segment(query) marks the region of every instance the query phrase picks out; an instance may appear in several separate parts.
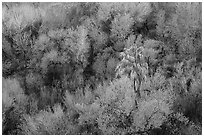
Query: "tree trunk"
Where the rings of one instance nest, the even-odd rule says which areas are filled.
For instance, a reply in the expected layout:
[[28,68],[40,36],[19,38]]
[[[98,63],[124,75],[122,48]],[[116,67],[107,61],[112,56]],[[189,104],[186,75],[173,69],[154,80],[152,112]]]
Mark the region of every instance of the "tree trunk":
[[[134,83],[133,87],[134,85],[134,91],[139,99],[140,97],[141,99],[140,90],[141,83],[140,79],[138,83],[136,82],[136,78],[135,77],[133,81],[134,81],[133,85]],[[138,85],[136,89],[136,84]]]

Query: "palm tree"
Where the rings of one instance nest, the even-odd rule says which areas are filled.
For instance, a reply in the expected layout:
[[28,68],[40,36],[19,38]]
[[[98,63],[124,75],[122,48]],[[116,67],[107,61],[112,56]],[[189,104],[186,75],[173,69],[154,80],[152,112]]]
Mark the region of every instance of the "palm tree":
[[140,89],[142,82],[143,81],[144,81],[146,77],[144,73],[147,69],[147,65],[144,63],[143,58],[142,52],[143,50],[141,39],[141,35],[139,35],[137,39],[129,48],[125,48],[124,52],[121,53],[122,58],[123,58],[121,62],[119,64],[116,69],[117,69],[117,75],[128,75],[132,80],[133,78],[133,83],[134,91],[139,99],[140,97],[141,99]]

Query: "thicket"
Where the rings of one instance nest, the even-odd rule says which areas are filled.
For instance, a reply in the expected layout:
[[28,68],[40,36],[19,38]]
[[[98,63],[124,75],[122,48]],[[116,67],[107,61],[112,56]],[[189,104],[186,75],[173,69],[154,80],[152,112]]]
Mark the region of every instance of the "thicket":
[[68,134],[121,135],[139,134],[143,135],[168,134],[166,135],[202,134],[202,10],[202,3],[99,3],[2,3],[2,69],[3,74],[2,83],[2,134],[39,134],[64,135]]

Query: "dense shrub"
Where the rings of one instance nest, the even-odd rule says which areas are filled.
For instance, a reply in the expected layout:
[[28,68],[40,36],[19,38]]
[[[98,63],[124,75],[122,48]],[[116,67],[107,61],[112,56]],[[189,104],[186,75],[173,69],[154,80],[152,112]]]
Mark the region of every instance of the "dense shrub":
[[202,120],[202,38],[201,3],[155,3],[149,2],[135,3],[102,3],[98,2],[90,3],[85,2],[75,3],[21,3],[2,3],[2,71],[3,75],[2,82],[2,120],[3,134],[14,134],[45,135],[49,134],[62,135],[78,134],[83,135],[133,135],[166,135],[201,134]]
[[2,114],[3,112],[2,118],[3,126],[2,133],[7,135],[10,134],[19,134],[20,129],[20,124],[21,124],[23,119],[23,115],[26,111],[27,101],[27,97],[23,92],[22,88],[20,87],[19,82],[15,79],[4,79],[3,77],[2,82],[2,95],[3,99],[2,106]]
[[2,108],[4,113],[8,108],[9,108],[13,106],[14,105],[18,105],[22,107],[26,105],[27,98],[25,94],[23,92],[22,88],[20,86],[19,82],[15,79],[4,79],[3,77],[2,82],[2,94],[3,104],[2,102],[3,107]]
[[69,120],[69,117],[65,115],[60,105],[56,105],[53,107],[53,111],[55,112],[51,112],[51,110],[47,111],[42,111],[40,112],[36,115],[32,117],[28,115],[25,115],[25,120],[24,124],[20,125],[22,126],[22,130],[21,132],[22,134],[31,135],[60,135],[73,134],[74,132],[74,130],[76,130]]

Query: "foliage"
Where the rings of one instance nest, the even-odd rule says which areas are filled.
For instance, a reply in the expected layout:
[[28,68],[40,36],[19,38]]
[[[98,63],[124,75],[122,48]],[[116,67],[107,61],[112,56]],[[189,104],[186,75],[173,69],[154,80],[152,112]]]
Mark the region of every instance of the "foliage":
[[20,87],[19,82],[15,79],[4,79],[3,77],[2,84],[2,95],[3,99],[2,106],[2,114],[3,112],[2,120],[3,126],[2,133],[5,134],[18,134],[18,133],[20,129],[19,127],[22,122],[23,117],[21,116],[25,113],[27,104],[27,97],[23,92],[22,88]]
[[26,105],[26,99],[27,99],[24,93],[23,92],[22,88],[20,86],[19,82],[15,79],[4,79],[3,77],[2,84],[2,95],[3,95],[2,97],[3,101],[2,106],[3,104],[3,112],[5,112],[8,108],[12,106],[13,103],[17,105],[22,106]]
[[159,128],[162,124],[168,117],[168,115],[170,112],[168,104],[167,104],[161,100],[151,99],[153,100],[141,102],[138,109],[139,109],[134,115],[134,121],[135,131],[138,132],[144,132],[144,131],[148,132],[148,130],[151,130],[155,128]]
[[94,2],[60,3],[4,3],[2,5],[2,85],[2,116],[3,134],[27,134],[35,135],[56,134],[105,135],[119,135],[123,134],[144,135],[166,135],[201,134],[202,120],[202,38],[201,3],[157,3],[147,2],[139,3],[135,2],[109,3]]
[[126,77],[124,77],[111,83],[109,87],[106,88],[104,92],[100,98],[100,102],[102,105],[102,107],[99,113],[99,117],[97,119],[98,125],[103,134],[124,134],[129,125],[127,117],[131,115],[131,111],[134,109],[135,105],[135,96],[133,88],[130,79]]
[[[175,100],[174,109],[176,109],[176,111],[182,113],[191,120],[195,122],[201,121],[201,111],[202,111],[201,107],[202,97],[201,92],[202,94],[201,85],[201,76],[199,73],[195,73],[198,75],[188,74],[185,76],[182,75],[181,77],[172,79],[171,83],[172,85],[171,87],[174,92],[177,93],[177,97]],[[191,70],[194,70],[196,68],[191,68]],[[191,72],[193,71],[188,71],[188,73]],[[183,67],[185,68],[186,66],[184,65]],[[184,74],[186,73],[184,72],[183,72]],[[199,74],[200,76],[198,76]]]
[[5,24],[7,28],[16,30],[14,29],[20,30],[26,28],[28,24],[29,25],[32,24],[37,21],[41,19],[39,11],[33,6],[25,3],[26,4],[20,4],[17,6],[11,7],[13,8],[8,8],[4,7],[4,16],[3,21]]
[[[186,58],[195,57],[195,53],[196,51],[198,55],[197,49],[198,49],[200,45],[198,41],[201,41],[201,34],[199,31],[201,27],[200,21],[201,13],[201,8],[199,3],[186,3],[182,4],[176,3],[172,3],[172,5],[164,5],[165,8],[159,10],[158,19],[158,23],[157,27],[158,33],[161,33],[162,37],[169,43],[174,43],[175,47],[169,47],[169,50],[176,52],[180,52],[181,56],[181,58]],[[167,14],[168,10],[172,11]],[[194,35],[195,33],[196,31],[196,36]],[[192,9],[196,9],[197,10],[192,10]],[[174,8],[174,13],[173,11]],[[191,27],[186,27],[189,26]],[[192,42],[195,41],[197,42]]]
[[127,33],[131,33],[131,30],[130,29],[133,24],[133,20],[128,13],[127,15],[116,17],[115,18],[112,23],[111,30],[111,36],[112,38],[117,40],[120,39],[122,40],[123,39],[129,34]]
[[32,117],[28,116],[30,115],[25,116],[25,122],[22,126],[22,134],[33,135],[43,135],[48,134],[55,135],[64,134],[62,135],[71,134],[74,132],[73,126],[69,120],[69,117],[64,114],[62,109],[60,105],[55,105],[53,109],[54,112],[53,113],[50,111],[43,111],[39,112],[36,116]]

